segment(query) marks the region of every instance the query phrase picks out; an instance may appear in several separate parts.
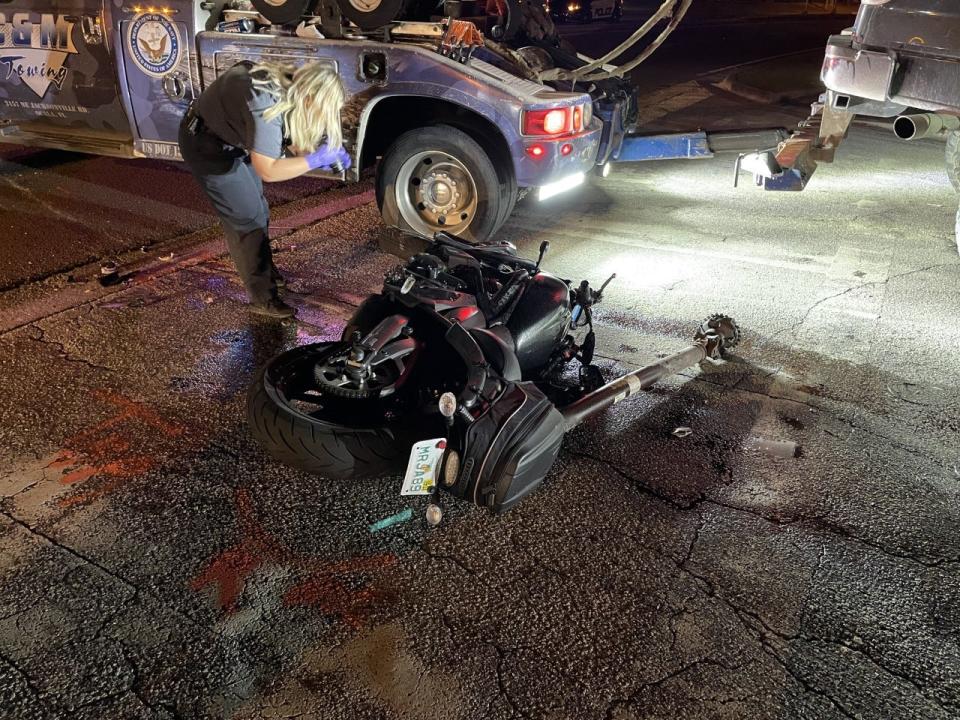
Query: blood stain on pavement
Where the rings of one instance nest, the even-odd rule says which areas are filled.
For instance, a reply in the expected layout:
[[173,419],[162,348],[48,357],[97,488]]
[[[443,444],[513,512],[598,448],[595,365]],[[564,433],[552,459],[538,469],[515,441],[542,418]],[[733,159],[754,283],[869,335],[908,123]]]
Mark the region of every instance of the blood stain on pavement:
[[240,532],[240,540],[211,560],[201,572],[190,581],[189,587],[195,591],[214,586],[219,607],[227,614],[236,613],[246,581],[265,564],[289,567],[306,574],[306,578],[287,590],[282,601],[288,607],[314,607],[324,615],[338,618],[356,629],[361,627],[369,614],[393,597],[389,591],[363,581],[370,575],[395,564],[398,558],[392,554],[378,554],[354,557],[334,562],[326,562],[320,558],[296,553],[271,536],[257,519],[255,506],[248,490],[238,489],[235,495],[237,519]]

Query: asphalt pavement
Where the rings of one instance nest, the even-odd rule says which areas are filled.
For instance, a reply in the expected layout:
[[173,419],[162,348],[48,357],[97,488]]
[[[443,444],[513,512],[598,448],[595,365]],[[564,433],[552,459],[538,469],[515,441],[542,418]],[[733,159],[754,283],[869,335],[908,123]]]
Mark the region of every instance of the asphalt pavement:
[[[245,431],[244,392],[256,367],[280,348],[337,336],[355,305],[397,260],[378,251],[379,217],[369,201],[294,230],[279,240],[277,263],[289,278],[300,322],[282,325],[250,319],[230,263],[215,252],[154,261],[119,288],[64,282],[6,293],[4,306],[34,309],[0,337],[0,493],[0,716],[12,718],[851,718],[947,718],[960,716],[960,482],[957,288],[960,266],[949,229],[956,203],[933,144],[898,145],[876,130],[855,128],[836,165],[822,168],[805,193],[780,195],[730,185],[730,158],[627,167],[575,194],[522,203],[504,235],[530,255],[544,238],[553,243],[545,266],[573,279],[618,275],[598,310],[598,351],[608,377],[685,346],[700,319],[719,310],[735,316],[745,337],[729,362],[692,369],[572,432],[543,489],[505,517],[450,502],[442,526],[428,529],[418,504],[399,497],[399,480],[339,484],[293,471],[268,459]],[[797,443],[798,457],[774,455],[757,440]],[[377,525],[411,507],[413,519]]]
[[[610,177],[542,204],[528,196],[501,234],[529,256],[550,239],[545,267],[573,280],[616,277],[596,311],[599,361],[608,378],[682,348],[705,315],[724,311],[740,321],[744,340],[727,361],[691,369],[571,432],[543,488],[504,517],[452,502],[440,527],[428,528],[419,503],[399,496],[399,478],[342,484],[296,472],[269,459],[246,432],[245,391],[258,365],[283,348],[337,337],[354,309],[398,260],[377,250],[381,226],[368,183],[345,187],[288,184],[273,197],[275,245],[300,320],[284,325],[252,318],[218,232],[182,169],[157,162],[137,186],[130,163],[6,149],[0,177],[28,220],[6,218],[3,256],[44,248],[42,283],[12,265],[0,310],[0,718],[56,718],[445,718],[481,719],[960,718],[960,394],[957,352],[960,267],[952,232],[957,199],[942,170],[942,145],[897,143],[884,131],[856,125],[833,165],[823,165],[802,194],[765,193],[748,183],[732,188],[732,157],[618,166]],[[730,75],[713,63],[648,94],[651,120],[671,128],[691,119],[724,127],[747,115],[778,125],[804,113],[800,95],[763,105],[756,70]],[[84,233],[120,260],[125,283],[107,289],[94,282],[101,248],[84,252]],[[104,184],[88,205],[53,205],[83,187],[74,181]],[[124,243],[122,234],[141,225],[143,236]]]

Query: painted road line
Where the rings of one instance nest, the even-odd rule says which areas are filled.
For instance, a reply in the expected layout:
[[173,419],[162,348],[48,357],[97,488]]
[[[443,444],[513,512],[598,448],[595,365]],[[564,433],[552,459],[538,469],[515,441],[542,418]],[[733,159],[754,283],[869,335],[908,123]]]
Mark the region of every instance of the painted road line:
[[412,519],[413,515],[413,510],[408,508],[400,512],[382,519],[369,525],[368,529],[370,533],[375,533],[386,529],[400,523],[406,522]]

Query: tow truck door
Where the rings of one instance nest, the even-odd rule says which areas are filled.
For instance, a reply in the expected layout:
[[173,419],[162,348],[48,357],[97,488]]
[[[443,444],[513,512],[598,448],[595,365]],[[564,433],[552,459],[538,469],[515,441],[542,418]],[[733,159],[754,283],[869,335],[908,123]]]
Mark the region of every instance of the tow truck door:
[[120,99],[115,62],[108,43],[109,14],[112,10],[111,4],[93,0],[0,0],[0,131],[22,133],[54,145],[92,152],[124,154],[122,148],[129,147],[130,129]]
[[191,70],[195,32],[194,23],[194,2],[179,1],[160,7],[143,7],[132,4],[120,22],[116,42],[122,47],[123,69],[126,85],[126,98],[136,132],[134,147],[141,155],[164,159],[180,159],[177,137],[179,123],[196,92]]

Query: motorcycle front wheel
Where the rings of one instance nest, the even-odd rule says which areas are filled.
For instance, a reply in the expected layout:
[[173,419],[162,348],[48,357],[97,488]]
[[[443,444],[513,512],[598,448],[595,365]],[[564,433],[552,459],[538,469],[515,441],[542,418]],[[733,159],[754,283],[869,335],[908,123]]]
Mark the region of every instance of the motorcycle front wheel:
[[342,342],[313,344],[299,347],[276,356],[257,375],[248,393],[248,420],[251,433],[271,456],[287,465],[331,479],[354,479],[376,477],[402,472],[412,442],[417,439],[416,427],[408,418],[398,417],[396,411],[378,398],[359,399],[325,394],[315,378],[317,365],[350,345]]

